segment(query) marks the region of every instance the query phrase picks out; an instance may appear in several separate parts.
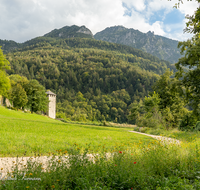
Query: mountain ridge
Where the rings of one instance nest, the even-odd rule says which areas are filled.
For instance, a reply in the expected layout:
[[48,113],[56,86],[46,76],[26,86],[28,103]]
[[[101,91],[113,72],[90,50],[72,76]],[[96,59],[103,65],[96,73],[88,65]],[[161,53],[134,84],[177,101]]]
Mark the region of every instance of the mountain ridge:
[[112,27],[108,27],[100,32],[96,33],[94,36],[95,39],[105,41],[121,44],[130,46],[144,51],[158,57],[158,58],[169,61],[169,62],[173,63],[177,62],[180,57],[180,52],[177,47],[178,43],[178,41],[177,40],[173,40],[162,36],[156,35],[153,34],[155,33],[150,31],[146,33],[143,33],[138,30],[136,30],[132,28],[128,29],[123,26],[110,26]]
[[133,48],[139,49],[143,51],[159,58],[159,59],[168,61],[172,63],[176,63],[181,56],[178,49],[177,50],[178,41],[174,40],[164,37],[156,35],[152,32],[143,33],[138,30],[132,29],[128,29],[123,26],[115,26],[109,27],[99,32],[94,35],[92,33],[89,29],[84,26],[79,26],[74,25],[70,26],[65,26],[59,29],[55,29],[47,33],[42,36],[34,38],[23,43],[18,43],[14,41],[10,40],[0,40],[0,46],[2,46],[2,50],[6,53],[10,52],[19,48],[23,48],[29,46],[38,42],[45,41],[62,39],[79,38],[88,38],[92,39],[105,41],[124,45],[129,46]]

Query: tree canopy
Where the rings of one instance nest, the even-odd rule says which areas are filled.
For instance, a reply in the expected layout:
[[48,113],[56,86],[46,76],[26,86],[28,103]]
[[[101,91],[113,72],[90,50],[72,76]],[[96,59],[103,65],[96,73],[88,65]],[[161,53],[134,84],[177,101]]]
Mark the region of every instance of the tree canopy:
[[0,95],[7,96],[7,92],[10,87],[10,82],[8,77],[6,73],[6,69],[10,69],[8,60],[7,60],[3,54],[3,53],[0,46]]

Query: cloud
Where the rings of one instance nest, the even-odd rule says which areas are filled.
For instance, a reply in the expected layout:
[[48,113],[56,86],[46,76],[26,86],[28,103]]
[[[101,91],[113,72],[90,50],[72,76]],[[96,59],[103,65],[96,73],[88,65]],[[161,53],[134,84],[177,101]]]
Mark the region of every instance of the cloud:
[[146,7],[145,0],[136,1],[130,0],[123,0],[123,4],[124,3],[128,6],[126,7],[133,8],[137,11],[144,11]]
[[[165,19],[166,15],[170,14],[173,9],[174,2],[172,2],[165,0],[94,0],[18,0],[1,0],[0,7],[1,13],[0,22],[1,28],[0,35],[0,39],[14,40],[18,42],[23,42],[32,38],[43,35],[48,32],[56,28],[60,28],[67,25],[84,25],[90,29],[94,34],[108,27],[116,25],[122,25],[128,28],[132,28],[137,29],[143,32],[153,31],[157,34],[162,35],[176,39],[183,40],[182,33],[185,22],[184,17],[180,23],[177,23],[178,27],[173,24],[165,23]],[[180,6],[179,12],[182,14],[192,14],[197,7],[197,3],[191,2],[187,2]],[[150,21],[153,15],[160,10],[163,10],[158,20],[157,16],[152,23]],[[127,11],[129,11],[127,15]]]

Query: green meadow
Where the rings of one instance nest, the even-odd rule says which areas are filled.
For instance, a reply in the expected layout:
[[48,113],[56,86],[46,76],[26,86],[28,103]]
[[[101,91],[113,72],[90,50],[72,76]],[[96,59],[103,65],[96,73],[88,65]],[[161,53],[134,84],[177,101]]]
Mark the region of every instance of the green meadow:
[[55,152],[58,150],[64,151],[68,148],[72,146],[76,143],[83,150],[87,145],[91,153],[101,151],[101,149],[108,152],[114,147],[121,147],[121,150],[130,148],[133,144],[142,141],[145,143],[150,143],[153,139],[149,137],[128,132],[131,128],[120,128],[97,126],[91,125],[69,124],[59,121],[43,116],[35,114],[26,113],[19,111],[10,110],[0,106],[0,157],[11,156],[22,156],[45,155]]
[[[15,189],[19,190],[32,189],[56,189],[71,190],[75,189],[96,190],[124,190],[196,190],[200,189],[200,144],[198,138],[199,134],[174,131],[173,133],[166,132],[166,135],[184,140],[179,144],[175,144],[163,143],[146,136],[132,133],[129,132],[132,128],[121,128],[90,125],[70,124],[48,118],[44,116],[16,111],[0,107],[0,157],[15,156],[31,156],[25,166],[18,160],[9,171],[5,168],[0,168],[0,171],[7,175],[0,179],[0,189],[5,190]],[[32,160],[33,156],[39,157],[44,155],[48,155],[49,161],[45,165]]]

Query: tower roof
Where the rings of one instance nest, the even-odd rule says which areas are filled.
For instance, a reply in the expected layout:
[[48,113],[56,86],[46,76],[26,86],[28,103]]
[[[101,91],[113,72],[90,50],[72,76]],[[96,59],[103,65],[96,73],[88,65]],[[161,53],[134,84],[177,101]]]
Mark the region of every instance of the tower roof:
[[56,94],[55,94],[49,90],[49,91],[46,92],[47,95],[55,95],[56,97]]

